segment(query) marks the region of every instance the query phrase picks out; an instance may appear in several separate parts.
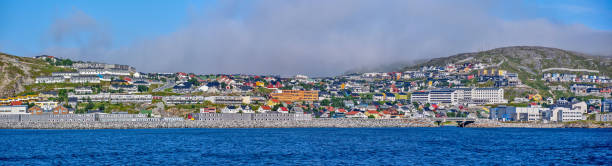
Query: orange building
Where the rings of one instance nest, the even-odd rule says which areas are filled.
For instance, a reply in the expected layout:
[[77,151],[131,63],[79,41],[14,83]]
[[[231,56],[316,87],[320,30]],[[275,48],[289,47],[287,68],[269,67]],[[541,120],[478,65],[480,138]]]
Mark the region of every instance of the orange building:
[[36,106],[32,106],[34,107],[30,107],[28,110],[28,112],[32,114],[33,115],[39,115],[43,113],[43,111],[40,107]]
[[53,109],[53,114],[67,114],[69,113],[67,108],[66,108],[62,106],[57,106],[57,107]]
[[311,91],[299,90],[282,90],[281,92],[277,93],[272,93],[270,94],[273,99],[278,99],[279,101],[286,102],[305,101],[314,101],[318,100],[318,91],[316,90]]

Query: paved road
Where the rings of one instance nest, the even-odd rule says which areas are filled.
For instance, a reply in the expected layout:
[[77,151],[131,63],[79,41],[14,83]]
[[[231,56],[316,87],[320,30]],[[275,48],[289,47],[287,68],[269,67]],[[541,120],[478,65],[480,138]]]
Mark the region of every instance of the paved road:
[[171,88],[175,86],[175,83],[172,81],[168,81],[166,84],[153,90],[153,92],[160,92],[168,88]]

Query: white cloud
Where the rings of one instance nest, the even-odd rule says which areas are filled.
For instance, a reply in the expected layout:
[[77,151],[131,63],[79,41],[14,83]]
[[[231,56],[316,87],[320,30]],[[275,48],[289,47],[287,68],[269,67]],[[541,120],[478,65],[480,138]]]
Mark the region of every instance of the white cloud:
[[492,16],[489,12],[493,2],[451,1],[444,2],[422,1],[378,1],[338,0],[336,1],[256,1],[246,6],[226,1],[222,1],[214,10],[208,10],[194,16],[190,24],[172,33],[149,40],[142,41],[130,46],[110,50],[97,50],[95,54],[100,54],[103,60],[115,63],[125,63],[133,65],[140,70],[160,72],[181,71],[200,73],[245,73],[290,75],[301,74],[316,76],[339,74],[349,69],[387,64],[400,61],[407,61],[447,56],[458,53],[482,50],[505,46],[520,45],[535,45],[561,48],[589,53],[609,55],[612,51],[612,33],[608,31],[598,31],[579,25],[565,25],[539,19],[524,19],[508,21]]

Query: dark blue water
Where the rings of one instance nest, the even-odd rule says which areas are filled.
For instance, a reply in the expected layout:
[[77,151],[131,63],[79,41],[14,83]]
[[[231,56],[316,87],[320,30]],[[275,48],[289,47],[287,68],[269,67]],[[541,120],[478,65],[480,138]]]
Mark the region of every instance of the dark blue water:
[[299,165],[465,165],[612,165],[612,129],[477,129],[446,127],[442,128],[394,128],[372,129],[338,129],[334,128],[320,129],[152,129],[130,130],[0,130],[0,165],[139,165],[243,165],[247,164],[262,165],[266,164]]

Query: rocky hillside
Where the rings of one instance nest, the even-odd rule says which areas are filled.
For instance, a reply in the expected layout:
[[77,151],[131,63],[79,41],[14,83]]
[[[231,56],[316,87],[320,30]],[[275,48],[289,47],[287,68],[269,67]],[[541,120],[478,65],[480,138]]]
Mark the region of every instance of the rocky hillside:
[[415,69],[422,66],[443,65],[451,63],[463,63],[465,62],[495,64],[499,68],[521,74],[526,74],[532,77],[540,77],[544,69],[553,68],[587,69],[600,71],[600,75],[612,76],[612,57],[595,56],[554,48],[531,46],[515,46],[509,47],[498,48],[486,51],[471,53],[465,53],[454,55],[449,57],[437,58],[431,60],[427,62],[405,68],[406,70]]
[[36,77],[43,75],[49,75],[53,72],[60,71],[68,71],[69,69],[62,68],[53,66],[46,62],[38,59],[23,57],[21,57],[0,53],[0,97],[8,97],[13,96],[24,91],[25,89],[25,85],[29,84],[34,83]]

